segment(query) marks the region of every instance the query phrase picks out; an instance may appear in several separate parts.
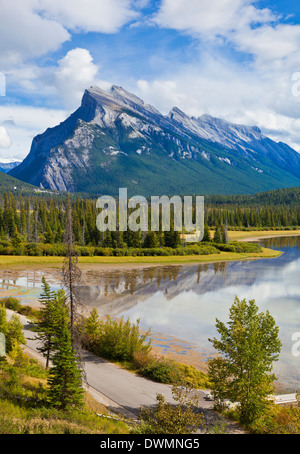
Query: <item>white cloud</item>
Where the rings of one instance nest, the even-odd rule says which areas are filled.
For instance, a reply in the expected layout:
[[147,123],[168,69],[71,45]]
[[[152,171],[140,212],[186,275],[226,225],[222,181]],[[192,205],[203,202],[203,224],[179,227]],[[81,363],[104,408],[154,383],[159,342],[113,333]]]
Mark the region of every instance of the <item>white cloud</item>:
[[9,148],[11,144],[10,138],[7,131],[5,127],[1,126],[0,127],[0,148]]
[[58,66],[54,71],[54,84],[60,95],[64,101],[67,108],[75,108],[79,106],[84,90],[94,83],[96,77],[98,72],[98,66],[93,63],[93,59],[89,51],[85,49],[77,48],[68,52],[65,57],[58,61]]
[[[0,106],[0,144],[2,139],[6,140],[7,147],[6,150],[1,150],[0,157],[10,159],[22,159],[29,153],[33,137],[44,132],[49,127],[55,126],[67,118],[67,112],[60,110],[23,106],[7,105],[5,106]],[[2,137],[1,130],[5,129],[6,133],[9,136],[10,144],[7,140],[5,133]]]
[[279,24],[274,27],[267,25],[255,29],[247,28],[240,30],[233,38],[238,48],[244,51],[255,55],[260,63],[265,62],[269,63],[274,60],[290,58],[296,54],[297,61],[299,59],[298,55],[300,42],[300,25]]
[[190,0],[187,2],[184,0],[163,0],[160,8],[158,12],[154,17],[154,22],[160,26],[172,28],[183,31],[187,31],[198,34],[203,35],[207,38],[212,38],[218,34],[227,35],[234,30],[238,30],[253,23],[263,23],[275,20],[275,17],[269,9],[258,9],[253,6],[254,1],[248,0]]
[[0,34],[0,66],[2,71],[9,69],[29,58],[37,57],[56,50],[65,42],[71,39],[70,31],[116,33],[123,25],[136,18],[138,14],[132,6],[132,0],[25,0],[0,0],[1,21]]
[[[285,141],[300,151],[299,114],[300,97],[292,96],[293,81],[292,74],[300,70],[300,26],[282,22],[282,18],[267,8],[259,9],[259,2],[252,0],[183,0],[162,0],[159,11],[153,18],[154,22],[161,27],[171,28],[192,35],[199,43],[199,63],[178,68],[176,73],[166,74],[158,80],[137,85],[140,97],[145,94],[148,103],[153,99],[158,101],[157,107],[165,112],[178,100],[178,107],[191,115],[197,116],[204,112],[233,121],[252,125],[256,124],[277,140]],[[176,87],[176,95],[169,90],[170,82]],[[168,96],[163,93],[166,85]],[[241,59],[241,51],[247,58]],[[231,50],[222,54],[222,49]]]
[[56,21],[70,30],[81,31],[89,31],[107,33],[116,33],[123,25],[137,17],[137,13],[131,6],[132,0],[79,0],[37,0],[37,7],[42,12],[43,16]]
[[256,68],[250,69],[231,62],[219,56],[205,55],[198,66],[179,66],[176,74],[169,74],[164,78],[156,79],[151,81],[139,80],[135,87],[130,88],[148,103],[152,104],[164,114],[168,113],[172,107],[176,106],[189,115],[197,117],[205,113],[237,123],[260,127],[264,133],[277,141],[283,141],[300,152],[300,127],[299,112],[300,96],[295,97],[292,93],[293,82],[289,71],[285,72],[282,67],[279,72],[269,71],[260,71]]
[[40,16],[34,12],[35,0],[0,0],[1,21],[0,34],[0,61],[2,70],[5,70],[22,61],[27,58],[36,57],[55,50],[64,42],[70,39],[70,35],[66,29],[58,22]]

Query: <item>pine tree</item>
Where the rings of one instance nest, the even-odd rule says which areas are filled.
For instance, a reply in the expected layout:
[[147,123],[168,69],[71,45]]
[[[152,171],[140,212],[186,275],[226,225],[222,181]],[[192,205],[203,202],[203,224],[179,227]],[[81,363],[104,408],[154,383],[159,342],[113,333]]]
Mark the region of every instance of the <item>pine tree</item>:
[[223,244],[227,244],[228,242],[228,234],[227,229],[224,225],[223,223],[220,228],[220,231],[221,241]]
[[214,233],[213,241],[216,243],[222,243],[221,233],[219,225],[217,225]]
[[159,247],[159,244],[157,236],[155,232],[154,232],[151,231],[146,234],[143,245],[144,248],[155,248]]
[[40,311],[41,316],[37,322],[33,323],[33,330],[39,334],[34,338],[41,342],[41,347],[38,347],[37,350],[42,353],[46,360],[46,369],[48,369],[52,351],[54,346],[55,324],[55,319],[56,301],[57,295],[51,289],[49,285],[43,276],[42,281],[42,288],[43,290],[40,296],[39,301],[41,303],[42,307]]
[[71,407],[82,407],[84,392],[82,385],[82,371],[79,366],[77,355],[72,345],[72,339],[70,327],[70,320],[68,308],[65,304],[65,298],[61,295],[56,304],[56,334],[54,340],[54,352],[52,360],[53,366],[50,368],[48,381],[49,389],[49,401],[52,405],[61,409],[65,410]]
[[210,242],[211,241],[211,237],[210,232],[208,225],[205,225],[204,228],[204,233],[202,241],[206,242]]

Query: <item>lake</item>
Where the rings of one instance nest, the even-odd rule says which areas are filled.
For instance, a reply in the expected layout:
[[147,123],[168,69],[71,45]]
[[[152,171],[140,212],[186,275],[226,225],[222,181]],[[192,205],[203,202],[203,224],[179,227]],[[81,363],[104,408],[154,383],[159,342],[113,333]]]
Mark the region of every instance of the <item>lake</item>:
[[[280,329],[280,336],[283,346],[279,361],[275,365],[274,370],[278,377],[277,389],[281,392],[294,392],[300,388],[300,356],[291,353],[295,340],[291,339],[294,333],[300,333],[300,237],[282,237],[261,241],[263,246],[280,250],[284,253],[278,258],[245,261],[186,265],[123,267],[118,268],[96,267],[83,269],[83,284],[80,288],[82,299],[88,307],[96,307],[100,315],[110,315],[127,318],[134,322],[139,318],[141,328],[146,330],[150,328],[154,347],[161,353],[173,356],[178,360],[185,359],[189,362],[205,366],[206,359],[215,353],[208,338],[218,336],[215,327],[216,317],[224,322],[228,321],[229,309],[236,295],[241,299],[254,299],[262,312],[269,310]],[[45,275],[53,289],[60,288],[60,270],[0,270],[2,281],[2,291],[8,291],[19,296],[25,304],[36,301],[40,291],[41,276]]]

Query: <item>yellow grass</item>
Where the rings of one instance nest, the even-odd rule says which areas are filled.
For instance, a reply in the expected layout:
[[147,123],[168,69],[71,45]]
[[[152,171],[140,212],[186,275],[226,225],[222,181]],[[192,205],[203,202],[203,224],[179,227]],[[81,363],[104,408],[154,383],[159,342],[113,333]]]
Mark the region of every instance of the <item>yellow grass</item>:
[[[265,248],[264,247],[261,253],[234,253],[221,251],[220,254],[178,256],[159,256],[141,257],[143,256],[133,257],[129,256],[123,257],[79,257],[79,264],[155,264],[198,263],[205,262],[228,261],[245,260],[259,258],[268,258],[280,256],[280,252]],[[55,267],[61,267],[63,261],[63,257],[42,257],[20,256],[0,256],[0,267],[3,268],[26,265],[26,266],[33,265]]]
[[270,230],[265,230],[263,231],[228,231],[229,240],[231,241],[245,239],[262,238],[270,236],[274,237],[281,236],[291,236],[300,235],[300,230],[276,230],[278,231]]

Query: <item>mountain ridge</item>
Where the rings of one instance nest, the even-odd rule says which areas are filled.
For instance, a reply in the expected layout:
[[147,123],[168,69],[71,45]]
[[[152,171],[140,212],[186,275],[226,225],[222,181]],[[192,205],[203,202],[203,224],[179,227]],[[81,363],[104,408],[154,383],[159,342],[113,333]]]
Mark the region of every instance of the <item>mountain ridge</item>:
[[194,193],[203,194],[250,193],[300,185],[300,155],[286,144],[274,142],[262,133],[258,127],[239,125],[206,115],[191,118],[177,107],[173,107],[167,115],[163,115],[155,108],[121,87],[113,85],[109,93],[95,86],[85,90],[80,107],[63,122],[53,128],[49,128],[42,134],[37,135],[33,140],[30,152],[21,164],[10,171],[9,174],[31,184],[47,189],[75,192],[100,193],[117,195],[119,187],[126,187],[132,192],[147,196],[152,195]]

